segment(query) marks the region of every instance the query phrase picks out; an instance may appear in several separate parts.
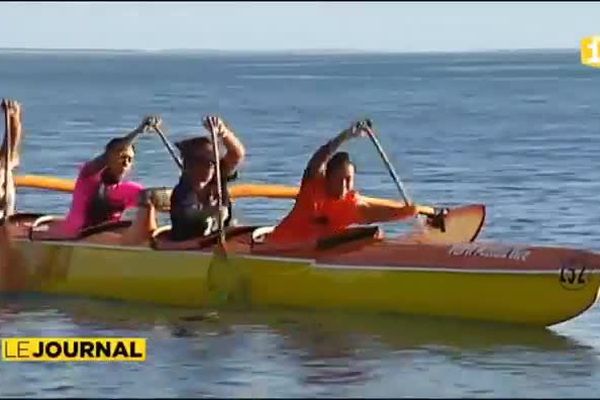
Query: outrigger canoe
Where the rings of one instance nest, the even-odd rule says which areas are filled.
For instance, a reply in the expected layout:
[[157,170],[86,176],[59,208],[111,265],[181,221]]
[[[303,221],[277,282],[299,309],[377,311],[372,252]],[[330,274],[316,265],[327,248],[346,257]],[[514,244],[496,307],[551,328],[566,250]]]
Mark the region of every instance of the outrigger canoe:
[[[354,227],[340,234],[300,248],[284,249],[271,247],[263,241],[273,227],[265,226],[234,226],[226,230],[228,259],[214,256],[218,235],[181,242],[170,242],[168,235],[170,227],[164,226],[154,232],[152,242],[146,246],[120,246],[90,243],[100,229],[76,241],[35,240],[32,232],[45,224],[44,214],[16,214],[11,220],[14,241],[20,253],[27,277],[26,291],[147,302],[161,305],[204,308],[209,307],[243,306],[261,309],[269,307],[318,310],[337,310],[372,313],[394,313],[456,318],[538,326],[550,326],[576,317],[592,306],[598,295],[600,255],[584,250],[554,247],[524,246],[474,242],[484,223],[486,208],[482,205],[475,204],[449,209],[442,227],[428,227],[418,233],[413,232],[394,238],[386,238],[378,226]],[[230,188],[235,197],[256,196],[289,198],[295,189],[286,194],[271,185],[254,185],[252,190],[241,190],[239,186]],[[104,227],[104,231],[122,232],[131,222],[124,222]],[[36,187],[31,181],[17,180],[18,185]]]

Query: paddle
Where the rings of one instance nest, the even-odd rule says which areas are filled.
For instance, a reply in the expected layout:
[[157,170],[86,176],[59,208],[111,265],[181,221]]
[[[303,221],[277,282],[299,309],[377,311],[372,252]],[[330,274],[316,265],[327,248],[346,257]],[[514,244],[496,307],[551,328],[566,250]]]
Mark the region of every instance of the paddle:
[[174,149],[173,148],[173,147],[159,127],[157,123],[153,124],[152,123],[152,128],[157,132],[163,143],[173,159],[178,166],[180,170],[183,170],[183,164],[182,162],[176,154]]
[[207,119],[207,124],[211,134],[213,145],[213,152],[215,163],[215,169],[217,185],[217,190],[218,218],[218,224],[219,242],[217,246],[225,257],[227,254],[225,244],[225,239],[223,215],[222,183],[221,176],[221,165],[216,131],[217,127],[213,125],[212,121],[209,116]]
[[372,120],[368,119],[366,121],[367,129],[366,130],[370,139],[375,146],[389,172],[401,195],[405,204],[408,205],[412,205],[412,202],[407,195],[405,190],[394,168],[374,133],[373,128]]
[[244,271],[239,269],[237,259],[235,254],[228,251],[226,244],[226,240],[224,222],[224,213],[227,208],[223,205],[223,187],[223,172],[221,169],[217,133],[217,123],[213,118],[209,117],[204,124],[210,131],[212,138],[215,163],[215,170],[217,185],[217,197],[219,213],[218,218],[218,241],[213,252],[214,256],[210,263],[208,272],[209,296],[209,302],[216,306],[226,305],[245,308],[250,306],[248,295],[247,277],[244,275]]
[[210,297],[209,303],[215,306],[219,306],[230,301],[235,294],[235,287],[237,279],[239,275],[227,252],[223,218],[222,175],[216,125],[212,118],[208,117],[204,122],[211,135],[213,147],[213,153],[215,164],[215,169],[217,188],[218,221],[218,240],[214,250],[207,274]]
[[[387,169],[398,189],[406,205],[412,205],[412,202],[408,196],[401,182],[399,177],[379,141],[375,135],[373,125],[371,120],[367,118],[366,123],[367,130],[368,135],[381,157]],[[448,210],[444,208],[437,210],[433,209],[434,213],[428,214],[428,224],[433,227],[439,229],[443,232],[445,232],[445,221],[444,217],[448,214]]]

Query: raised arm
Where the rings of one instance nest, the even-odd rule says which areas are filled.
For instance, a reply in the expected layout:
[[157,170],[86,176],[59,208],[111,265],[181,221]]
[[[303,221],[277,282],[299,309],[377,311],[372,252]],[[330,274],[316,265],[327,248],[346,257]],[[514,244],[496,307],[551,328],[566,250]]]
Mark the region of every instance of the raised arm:
[[[139,135],[149,130],[151,126],[160,124],[160,118],[156,116],[146,116],[142,121],[138,127],[137,127],[128,134],[122,137],[115,139],[120,142],[125,146],[133,144]],[[108,150],[108,146],[104,149],[103,153],[93,159],[88,163],[87,174],[94,174],[106,167]]]
[[237,169],[244,159],[246,150],[242,142],[237,137],[233,131],[221,118],[214,116],[208,116],[203,120],[203,124],[210,132],[210,129],[214,129],[223,142],[226,150],[226,154],[222,159],[222,175],[225,177],[231,177]]
[[333,155],[345,141],[355,137],[364,136],[366,133],[365,129],[366,125],[366,121],[358,121],[348,128],[344,130],[335,137],[319,148],[313,155],[309,161],[303,175],[303,181],[307,179],[311,179],[320,175],[324,175],[325,171],[325,165]]

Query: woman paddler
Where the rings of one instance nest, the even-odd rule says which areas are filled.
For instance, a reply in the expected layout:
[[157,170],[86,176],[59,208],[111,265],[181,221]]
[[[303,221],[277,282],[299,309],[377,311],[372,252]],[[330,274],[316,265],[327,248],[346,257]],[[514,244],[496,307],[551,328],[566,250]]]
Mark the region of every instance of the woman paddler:
[[350,139],[367,136],[371,127],[368,120],[356,122],[319,148],[309,161],[304,172],[299,192],[292,210],[275,228],[267,239],[267,243],[273,246],[291,247],[313,242],[325,237],[339,233],[354,224],[367,224],[408,219],[418,214],[416,208],[411,205],[392,206],[368,204],[354,187],[355,168],[348,153],[336,151],[342,144]]
[[[147,116],[142,120],[141,124],[126,136],[111,139],[105,146],[102,154],[84,163],[81,167],[74,188],[70,209],[65,220],[51,226],[51,230],[44,232],[36,232],[34,239],[76,239],[86,229],[107,223],[120,221],[123,214],[126,210],[140,206],[147,205],[148,200],[142,184],[125,179],[133,164],[135,156],[135,148],[134,143],[140,134],[152,131],[152,126],[158,126],[162,120],[157,116]],[[154,225],[154,218],[142,218],[145,220]],[[147,213],[146,207],[140,207],[140,212]],[[151,230],[156,226],[150,226],[147,230]]]
[[245,156],[245,149],[242,143],[231,129],[217,116],[208,116],[203,121],[203,125],[207,130],[215,132],[218,138],[222,141],[227,152],[219,161],[214,159],[213,146],[219,143],[214,143],[207,137],[197,137],[181,141],[176,144],[182,156],[184,168],[179,180],[172,193],[170,201],[171,231],[171,240],[182,241],[197,237],[205,236],[215,232],[218,227],[219,210],[218,205],[216,171],[216,162],[220,162],[221,172],[223,206],[227,209],[224,219],[227,226],[231,218],[231,206],[226,183],[236,178],[237,170]]
[[19,153],[22,135],[22,122],[21,105],[15,100],[5,100],[0,104],[5,117],[6,129],[2,145],[0,149],[0,292],[22,290],[26,284],[26,274],[22,264],[21,255],[10,239],[9,223],[7,218],[14,214],[15,208],[15,197],[14,170],[20,165],[20,157]]

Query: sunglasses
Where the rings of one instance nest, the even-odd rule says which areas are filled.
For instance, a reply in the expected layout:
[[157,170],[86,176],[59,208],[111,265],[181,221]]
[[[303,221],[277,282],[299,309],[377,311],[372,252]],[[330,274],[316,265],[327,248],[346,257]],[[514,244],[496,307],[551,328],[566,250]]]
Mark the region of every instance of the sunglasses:
[[217,164],[212,160],[203,156],[190,156],[185,159],[192,164],[197,165],[204,165],[209,167],[214,166]]

